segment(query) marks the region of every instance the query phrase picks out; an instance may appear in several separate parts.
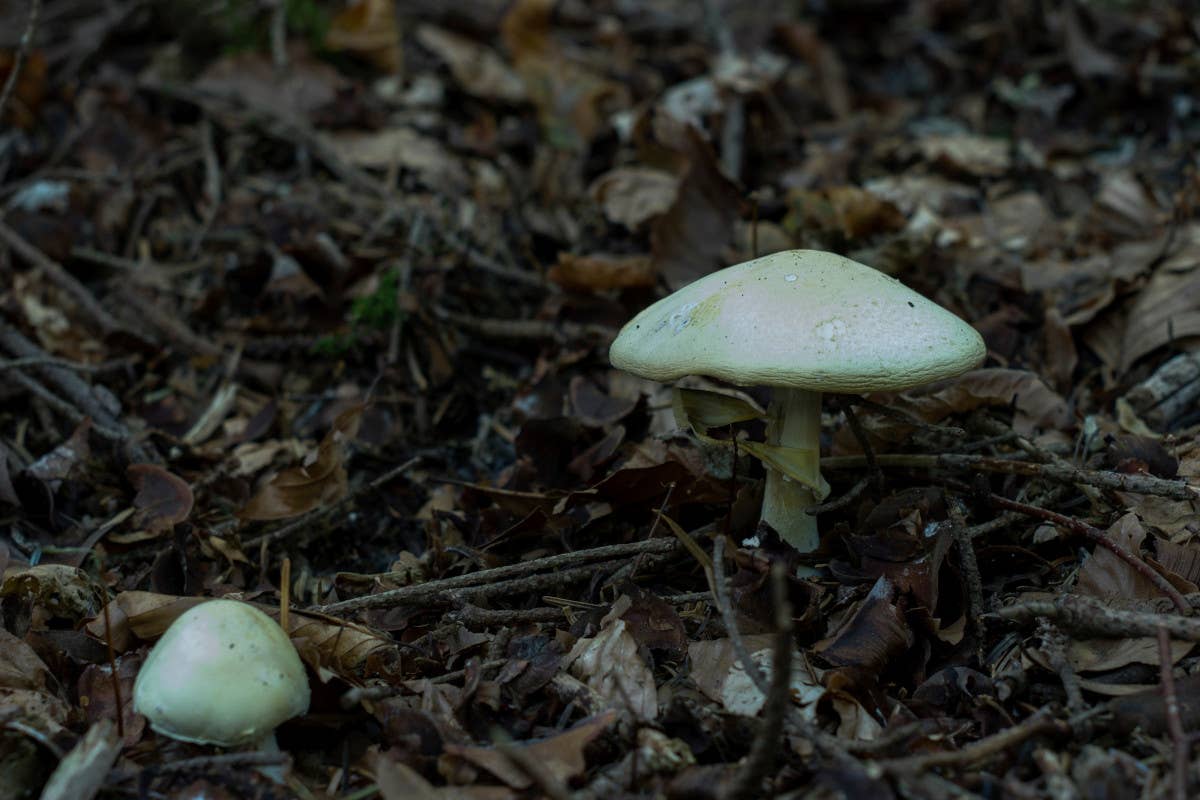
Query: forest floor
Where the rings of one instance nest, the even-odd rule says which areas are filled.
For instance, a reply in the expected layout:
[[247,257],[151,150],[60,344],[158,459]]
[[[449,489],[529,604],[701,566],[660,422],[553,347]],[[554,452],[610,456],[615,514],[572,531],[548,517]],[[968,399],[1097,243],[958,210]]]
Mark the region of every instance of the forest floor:
[[[0,797],[307,798],[1056,798],[1191,798],[1200,793],[1200,652],[1200,220],[1200,15],[1173,1],[867,0],[767,4],[680,0],[462,0],[458,2],[35,0],[0,7]],[[673,411],[673,388],[613,369],[607,349],[623,323],[653,301],[718,268],[793,247],[837,252],[891,275],[971,323],[987,344],[986,362],[960,376],[900,393],[825,397],[821,471],[830,484],[817,552],[799,554],[758,522],[765,468],[747,450],[763,440],[768,391],[695,376],[682,382],[751,417],[697,437]],[[186,609],[215,596],[247,600],[280,620],[309,670],[311,708],[278,728],[279,752],[188,744],[153,732],[131,702],[136,675],[158,637]]]

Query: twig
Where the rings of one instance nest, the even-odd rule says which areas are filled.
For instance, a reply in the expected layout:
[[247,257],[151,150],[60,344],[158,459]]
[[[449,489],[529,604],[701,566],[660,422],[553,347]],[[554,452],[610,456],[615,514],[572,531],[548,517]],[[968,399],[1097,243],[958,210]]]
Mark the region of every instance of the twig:
[[[450,591],[444,585],[457,580],[453,578],[400,588],[315,608],[320,613],[343,614],[368,608],[407,605],[420,605],[474,601],[498,596],[517,595],[529,592],[538,592],[594,578],[598,574],[617,570],[630,565],[627,557],[574,568],[489,583],[481,586],[472,585]],[[656,563],[663,557],[653,557],[650,563]]]
[[270,36],[270,46],[273,65],[276,71],[281,73],[287,69],[288,63],[288,56],[286,44],[287,26],[287,3],[283,0],[272,0],[272,9],[269,32]]
[[274,531],[250,538],[244,542],[244,547],[251,549],[259,547],[264,543],[273,543],[286,538],[298,531],[313,528],[317,522],[336,513],[368,492],[377,490],[398,476],[406,472],[421,461],[421,456],[416,456],[401,464],[328,506],[323,507],[301,517]]
[[[990,472],[1028,476],[1074,484],[1083,484],[1100,488],[1161,496],[1177,500],[1200,500],[1200,491],[1181,481],[1168,480],[1152,476],[1127,474],[1108,471],[1079,469],[1068,465],[1046,464],[1027,461],[966,454],[882,454],[875,457],[880,467],[901,467],[923,469],[941,468],[954,470]],[[869,462],[864,456],[837,456],[820,459],[821,469],[843,469],[860,468]]]
[[1073,713],[1083,710],[1085,708],[1080,679],[1067,657],[1067,637],[1054,623],[1047,619],[1039,619],[1039,626],[1042,642],[1042,652],[1046,657],[1048,664],[1058,675],[1067,697],[1067,709]]
[[805,513],[812,515],[824,514],[845,507],[854,501],[872,482],[872,477],[863,477],[843,494],[829,501],[806,508]]
[[1173,638],[1185,641],[1200,642],[1200,619],[1153,612],[1141,612],[1116,609],[1089,597],[1063,594],[1052,600],[1035,600],[1012,605],[995,612],[995,617],[1012,622],[1026,622],[1040,618],[1052,620],[1077,637],[1100,637],[1119,638],[1156,636],[1160,626],[1164,626]]
[[855,411],[852,402],[843,400],[839,405],[846,417],[847,422],[862,451],[862,456],[865,460],[868,471],[868,476],[874,497],[878,498],[883,485],[883,475],[868,436]]
[[723,560],[725,540],[723,536],[717,536],[714,541],[713,566],[713,588],[716,604],[738,661],[747,675],[764,696],[770,696],[770,685],[749,652],[741,636],[735,613],[728,596]]
[[1188,770],[1191,745],[1183,727],[1178,696],[1174,679],[1170,634],[1165,626],[1159,626],[1157,633],[1161,681],[1167,727],[1172,743],[1173,756],[1172,787],[1173,800],[1187,800]]
[[[354,687],[346,691],[339,699],[339,705],[345,710],[353,709],[364,701],[380,700],[406,693],[414,693],[414,689],[406,682],[394,685],[376,685],[365,687]],[[453,682],[466,676],[469,669],[465,668],[424,679],[414,679],[418,683],[423,680],[435,685]],[[508,659],[493,659],[484,661],[474,668],[483,673],[500,668],[508,664]]]
[[121,325],[109,312],[104,309],[92,293],[77,279],[64,268],[27,241],[5,223],[0,220],[0,240],[6,244],[20,257],[41,270],[76,302],[82,312],[92,320],[103,333],[108,333],[122,329]]
[[878,403],[856,395],[852,395],[848,398],[856,405],[869,410],[881,416],[887,417],[926,431],[960,439],[966,436],[966,431],[959,427],[953,426],[946,426],[929,423],[900,409]]
[[312,610],[322,613],[331,614],[347,613],[367,608],[407,604],[413,601],[432,597],[447,591],[503,580],[545,570],[553,570],[580,563],[648,553],[667,554],[674,552],[680,545],[675,538],[660,538],[619,545],[612,545],[572,552],[413,585],[317,607]]
[[481,318],[454,312],[435,306],[433,310],[438,317],[468,330],[485,336],[511,340],[546,339],[562,342],[591,338],[610,340],[616,336],[616,330],[605,325],[531,319],[509,319]]
[[741,800],[762,795],[762,782],[772,767],[780,750],[779,743],[790,703],[791,663],[793,649],[791,607],[786,595],[786,582],[782,564],[775,562],[771,572],[772,591],[776,614],[775,624],[777,631],[773,656],[771,681],[766,697],[762,725],[756,734],[749,754],[728,788],[723,794],[723,800]]
[[0,371],[48,366],[59,367],[85,373],[97,373],[113,371],[130,366],[134,361],[136,357],[126,357],[112,360],[97,364],[88,364],[50,356],[34,356],[9,359],[0,359]]
[[967,585],[968,617],[971,627],[977,638],[977,647],[981,649],[983,645],[983,638],[985,631],[983,621],[984,605],[982,579],[971,536],[966,525],[965,511],[960,500],[955,497],[949,500],[948,508],[952,533],[958,548],[959,562]]
[[1067,726],[1050,717],[1047,710],[1041,709],[1022,722],[983,739],[968,744],[958,749],[878,761],[874,764],[882,771],[892,775],[910,775],[944,767],[959,767],[964,768],[995,757],[1039,734],[1060,731]]
[[566,619],[562,608],[546,607],[527,609],[483,609],[460,598],[455,598],[457,608],[449,613],[450,619],[461,622],[469,626],[474,625],[481,626],[510,624],[528,622],[554,622]]
[[[761,670],[751,657],[740,634],[735,614],[729,602],[724,576],[723,559],[724,537],[717,536],[714,543],[713,570],[713,591],[714,599],[739,663],[764,697],[770,697],[771,688]],[[796,735],[812,743],[817,750],[846,770],[860,774],[866,780],[871,780],[865,774],[862,764],[848,752],[835,737],[831,736],[803,717],[799,709],[788,704],[786,722]]]
[[[74,424],[78,424],[89,418],[72,405],[55,394],[34,379],[20,372],[13,372],[10,376],[10,380],[14,381],[68,419]],[[103,438],[113,441],[126,441],[128,433],[97,423],[93,420],[91,430]]]
[[[36,369],[49,381],[63,392],[74,407],[73,412],[76,416],[75,422],[85,416],[92,418],[98,426],[97,431],[103,428],[114,431],[117,435],[111,438],[129,438],[130,434],[123,424],[97,398],[92,387],[73,372],[56,366],[43,366]],[[49,358],[47,353],[20,333],[16,328],[0,321],[0,348],[19,358]]]
[[31,47],[41,8],[41,0],[31,0],[25,27],[22,33],[10,70],[3,88],[0,92],[0,123],[2,123],[6,106],[13,93],[25,60]]
[[1039,507],[1007,499],[998,495],[993,494],[989,496],[992,503],[1000,507],[1050,522],[1083,536],[1099,546],[1104,547],[1154,585],[1165,596],[1171,599],[1179,613],[1189,617],[1192,613],[1191,606],[1179,591],[1163,576],[1148,565],[1145,561],[1110,538],[1103,531],[1079,520]]

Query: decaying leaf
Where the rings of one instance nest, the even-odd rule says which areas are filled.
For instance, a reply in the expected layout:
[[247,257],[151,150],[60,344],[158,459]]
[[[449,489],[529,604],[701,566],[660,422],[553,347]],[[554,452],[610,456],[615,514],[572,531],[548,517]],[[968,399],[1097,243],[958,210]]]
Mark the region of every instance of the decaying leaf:
[[580,291],[596,291],[655,286],[656,272],[651,258],[646,255],[617,256],[596,254],[585,256],[560,253],[556,264],[549,270],[548,277],[563,288]]
[[673,291],[722,266],[722,253],[732,239],[735,223],[741,208],[741,196],[736,186],[722,171],[710,146],[695,128],[665,114],[654,116],[651,127],[655,141],[675,154],[682,164],[680,182],[675,201],[667,211],[655,219],[651,227],[652,251],[657,269]]
[[631,712],[636,718],[653,720],[657,715],[658,709],[656,683],[652,672],[639,655],[637,643],[627,629],[627,624],[624,620],[610,615],[596,637],[579,639],[565,660],[573,674],[585,681],[589,687],[611,707]]
[[428,24],[421,24],[416,30],[417,41],[444,61],[458,83],[467,93],[479,98],[514,103],[523,101],[527,96],[522,80],[493,49],[465,37]]
[[332,50],[342,50],[357,54],[368,60],[381,70],[391,73],[398,72],[402,65],[401,42],[395,4],[386,0],[356,0],[334,17],[325,38],[325,46]]
[[[730,638],[690,642],[687,652],[692,665],[691,677],[703,693],[723,706],[729,713],[750,716],[757,715],[767,700],[739,662]],[[827,693],[820,680],[820,672],[815,670],[797,653],[792,660],[793,665],[790,688],[792,702],[800,706],[806,717],[813,719],[816,713],[815,704]],[[748,651],[764,676],[770,679],[774,637],[767,634],[755,634],[742,637]]]
[[[507,746],[520,749],[526,757],[533,760],[557,780],[564,783],[584,772],[586,765],[583,748],[602,733],[616,718],[616,712],[609,711],[584,720],[569,730],[556,736],[531,743],[514,743]],[[507,755],[502,749],[460,745],[448,743],[443,747],[447,755],[462,759],[491,773],[513,789],[526,789],[533,785],[533,779],[520,766],[520,762]]]
[[152,464],[131,464],[126,469],[126,475],[137,491],[133,504],[137,509],[131,524],[154,532],[162,532],[185,520],[191,511],[194,501],[191,489],[187,482],[158,465]]
[[602,208],[608,219],[632,229],[637,229],[647,222],[667,211],[676,200],[680,182],[678,177],[668,172],[648,167],[631,166],[617,168],[597,178],[589,188],[589,193]]
[[55,616],[66,619],[77,620],[93,615],[100,606],[100,590],[83,570],[60,564],[40,564],[35,566],[7,570],[3,577],[3,582],[0,586],[0,597],[26,597]]
[[823,659],[841,670],[873,682],[914,643],[914,635],[903,615],[894,603],[895,588],[885,577],[879,577],[871,591],[844,625],[829,638],[817,644],[816,649]]
[[344,466],[346,446],[356,437],[364,406],[359,405],[341,413],[316,450],[303,466],[291,468],[280,472],[264,485],[238,514],[243,520],[270,520],[294,517],[335,501],[345,495],[347,478]]

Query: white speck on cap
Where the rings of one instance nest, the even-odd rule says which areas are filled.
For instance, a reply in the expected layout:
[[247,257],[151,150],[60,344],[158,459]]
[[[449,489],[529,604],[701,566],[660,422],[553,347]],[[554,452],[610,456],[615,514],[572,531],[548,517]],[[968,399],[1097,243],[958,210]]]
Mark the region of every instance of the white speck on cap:
[[908,388],[959,374],[977,365],[987,352],[979,333],[955,315],[879,271],[836,254],[805,250],[780,252],[709,274],[638,313],[622,330],[609,351],[612,365],[648,379],[667,382],[689,375],[711,376],[739,385],[781,386],[817,391],[857,393]]

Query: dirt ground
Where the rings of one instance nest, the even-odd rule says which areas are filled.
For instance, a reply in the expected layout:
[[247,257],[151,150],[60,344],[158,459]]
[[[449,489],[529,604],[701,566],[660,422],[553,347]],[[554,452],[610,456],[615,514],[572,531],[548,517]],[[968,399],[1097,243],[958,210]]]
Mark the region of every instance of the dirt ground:
[[[0,0],[0,798],[309,798],[614,800],[618,798],[1173,798],[1200,794],[1194,746],[1200,723],[1200,474],[1200,6],[1162,0],[835,0],[763,4],[715,0],[364,0],[350,4],[308,0]],[[972,326],[987,350],[983,360],[908,389],[823,394],[820,447],[779,446],[769,388],[703,373],[660,382],[612,367],[608,349],[626,321],[652,303],[725,266],[793,249],[835,252],[895,278]],[[306,669],[311,703],[275,730],[278,747],[187,743],[155,731],[133,704],[136,677],[158,638],[185,612],[212,597],[249,602],[282,624]],[[770,471],[819,487],[819,548],[801,553],[759,518]],[[787,342],[815,311],[768,320]],[[743,331],[731,335],[754,359],[766,345]],[[248,679],[239,668],[218,667],[218,687]],[[180,658],[202,664],[221,648],[197,647]]]

